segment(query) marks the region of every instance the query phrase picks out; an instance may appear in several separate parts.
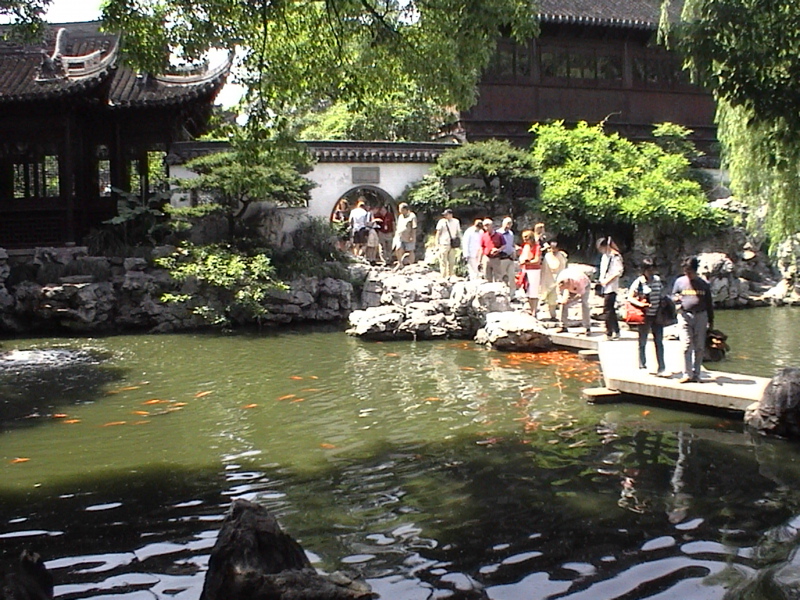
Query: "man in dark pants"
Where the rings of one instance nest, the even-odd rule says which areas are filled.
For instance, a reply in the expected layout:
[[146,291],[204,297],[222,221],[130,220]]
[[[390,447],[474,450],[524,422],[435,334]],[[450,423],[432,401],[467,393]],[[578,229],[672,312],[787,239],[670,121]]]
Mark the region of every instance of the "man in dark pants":
[[684,274],[676,280],[673,289],[673,298],[678,309],[678,315],[679,335],[684,355],[684,373],[679,383],[701,382],[701,370],[707,331],[714,323],[713,303],[709,284],[697,274],[698,264],[697,257],[691,257],[684,260],[682,265]]

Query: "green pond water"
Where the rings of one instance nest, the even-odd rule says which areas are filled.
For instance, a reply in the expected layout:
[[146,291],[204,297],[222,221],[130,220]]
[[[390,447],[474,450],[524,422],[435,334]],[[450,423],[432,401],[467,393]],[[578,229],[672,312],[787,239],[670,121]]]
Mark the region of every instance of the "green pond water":
[[[0,352],[0,550],[9,562],[25,547],[40,552],[55,575],[57,598],[198,599],[211,547],[232,498],[248,498],[269,507],[321,570],[352,570],[386,599],[472,598],[479,587],[492,599],[774,598],[774,581],[800,589],[794,561],[800,527],[800,455],[796,444],[748,434],[735,414],[687,412],[653,403],[588,405],[579,391],[598,382],[597,366],[571,353],[501,354],[461,341],[373,343],[350,338],[336,328],[239,335],[179,335],[3,340]],[[719,312],[716,325],[730,335],[730,357],[712,368],[769,377],[778,366],[800,366],[800,309],[781,308]]]

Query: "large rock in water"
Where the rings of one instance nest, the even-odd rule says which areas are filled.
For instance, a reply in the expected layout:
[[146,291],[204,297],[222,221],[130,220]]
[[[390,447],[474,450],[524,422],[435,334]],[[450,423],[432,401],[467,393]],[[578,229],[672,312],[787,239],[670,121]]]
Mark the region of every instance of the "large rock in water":
[[794,438],[800,438],[800,368],[791,367],[779,370],[766,388],[760,402],[755,403],[748,408],[745,414],[745,422],[750,426],[762,432]]
[[0,600],[53,600],[53,576],[45,567],[44,562],[38,554],[25,550],[21,554],[16,570],[5,575],[0,590]]
[[478,331],[475,339],[476,343],[488,345],[497,350],[504,351],[527,352],[537,352],[551,349],[553,344],[544,327],[531,314],[516,312],[495,312],[487,314],[485,327]]
[[343,600],[374,598],[367,584],[356,582],[341,574],[324,577],[313,569],[301,546],[281,529],[274,517],[264,507],[245,500],[235,500],[225,519],[209,560],[209,566],[200,600]]

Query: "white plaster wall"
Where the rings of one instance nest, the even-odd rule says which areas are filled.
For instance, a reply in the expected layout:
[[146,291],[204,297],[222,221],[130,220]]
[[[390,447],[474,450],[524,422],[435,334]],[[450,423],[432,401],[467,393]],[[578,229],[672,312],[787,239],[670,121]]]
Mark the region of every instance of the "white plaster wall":
[[[405,189],[411,184],[421,179],[431,169],[432,163],[318,163],[306,177],[315,182],[318,186],[311,190],[311,198],[308,209],[309,216],[328,218],[332,212],[337,201],[348,192],[357,187],[374,187],[383,190],[396,201]],[[380,182],[376,184],[354,184],[351,177],[352,167],[378,167],[380,175]]]

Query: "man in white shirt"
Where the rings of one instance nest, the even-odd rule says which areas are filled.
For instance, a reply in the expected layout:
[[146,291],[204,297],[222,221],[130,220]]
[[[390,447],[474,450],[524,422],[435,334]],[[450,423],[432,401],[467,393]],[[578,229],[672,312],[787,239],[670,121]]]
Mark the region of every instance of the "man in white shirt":
[[415,261],[415,255],[417,224],[417,218],[414,212],[411,211],[407,203],[403,202],[398,205],[399,215],[396,222],[395,236],[393,244],[399,268],[406,264],[413,264]]
[[461,244],[462,254],[465,258],[469,280],[476,280],[481,278],[480,267],[483,254],[482,253],[481,238],[484,230],[482,219],[476,219],[473,225],[465,230]]
[[445,209],[442,214],[442,218],[438,222],[436,228],[436,244],[438,251],[440,266],[440,272],[444,278],[448,278],[454,275],[456,255],[456,251],[460,244],[461,229],[459,220],[454,217],[451,209]]
[[353,254],[357,256],[364,256],[366,245],[370,227],[372,223],[371,214],[366,207],[366,199],[360,196],[357,201],[356,206],[351,212],[349,218],[350,227],[352,234]]

